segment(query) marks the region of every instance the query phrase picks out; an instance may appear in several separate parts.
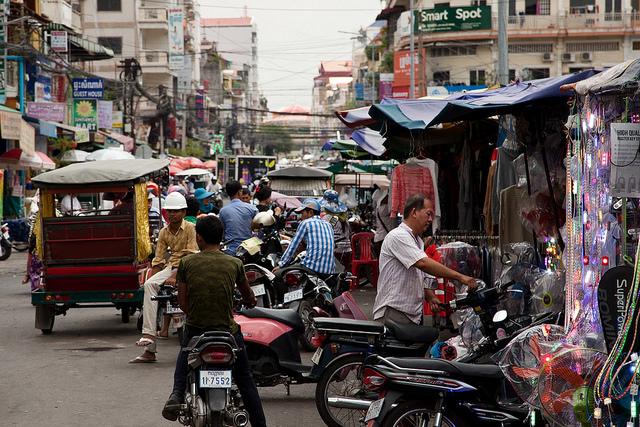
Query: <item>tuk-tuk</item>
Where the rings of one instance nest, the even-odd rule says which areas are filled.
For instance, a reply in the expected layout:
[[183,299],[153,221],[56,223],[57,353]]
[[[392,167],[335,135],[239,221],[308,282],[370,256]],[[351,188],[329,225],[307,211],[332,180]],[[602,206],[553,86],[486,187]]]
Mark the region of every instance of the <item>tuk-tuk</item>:
[[142,307],[143,295],[139,277],[146,268],[152,251],[150,233],[147,182],[167,174],[168,160],[129,160],[99,161],[74,164],[39,175],[31,180],[40,191],[40,207],[35,226],[36,252],[44,265],[41,289],[32,292],[32,304],[36,307],[35,326],[45,334],[51,334],[56,315],[65,314],[72,307],[114,307],[120,310],[122,322],[128,323],[131,314]]

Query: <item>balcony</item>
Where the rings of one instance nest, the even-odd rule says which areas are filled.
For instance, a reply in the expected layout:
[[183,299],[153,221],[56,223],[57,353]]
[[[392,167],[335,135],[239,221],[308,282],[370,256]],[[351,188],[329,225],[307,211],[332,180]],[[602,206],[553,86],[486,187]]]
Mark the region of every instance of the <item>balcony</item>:
[[[508,25],[507,27],[509,34],[537,33],[541,31],[544,32],[554,32],[559,30],[560,24],[559,17],[552,15],[517,15],[517,16],[508,16]],[[493,21],[493,28],[497,30],[498,26],[498,20],[496,16]]]
[[570,14],[565,17],[566,25],[566,29],[570,31],[581,30],[593,32],[607,32],[611,30],[622,30],[629,25],[629,20],[624,18],[630,18],[630,15],[619,13],[587,13],[585,14]]
[[139,7],[138,10],[138,22],[140,29],[163,29],[168,30],[168,23],[167,12],[166,8],[146,7]]
[[80,33],[82,32],[82,18],[81,14],[78,10],[74,9],[73,8],[72,23],[72,28],[75,32]]
[[41,14],[49,18],[54,23],[63,25],[68,28],[73,28],[73,13],[71,4],[65,0],[45,0],[41,2]]
[[140,64],[142,68],[143,73],[158,74],[170,74],[169,68],[168,53],[165,51],[152,51],[148,50],[141,53],[141,59]]

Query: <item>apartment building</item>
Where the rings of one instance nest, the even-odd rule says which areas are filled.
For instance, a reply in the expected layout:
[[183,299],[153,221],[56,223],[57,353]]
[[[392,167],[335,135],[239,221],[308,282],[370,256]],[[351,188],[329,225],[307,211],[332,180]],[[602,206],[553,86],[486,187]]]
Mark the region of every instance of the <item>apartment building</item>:
[[[508,0],[508,39],[510,78],[533,79],[560,75],[594,67],[607,67],[640,56],[640,25],[639,0]],[[497,38],[498,20],[497,0],[463,0],[444,2],[436,0],[415,1],[415,40],[417,53],[416,58],[416,94],[425,94],[428,87],[452,85],[478,85],[495,82],[498,56]],[[387,7],[405,7],[405,11],[399,17],[393,41],[396,55],[407,55],[410,31],[408,1],[390,0]]]
[[335,127],[335,121],[331,118],[320,116],[323,115],[330,115],[334,112],[343,108],[353,97],[353,79],[352,61],[346,60],[338,60],[336,61],[322,61],[318,71],[318,75],[314,79],[314,84],[312,92],[312,104],[311,111],[314,115],[312,124],[321,139],[324,136],[330,137],[335,136],[335,133],[329,129]]

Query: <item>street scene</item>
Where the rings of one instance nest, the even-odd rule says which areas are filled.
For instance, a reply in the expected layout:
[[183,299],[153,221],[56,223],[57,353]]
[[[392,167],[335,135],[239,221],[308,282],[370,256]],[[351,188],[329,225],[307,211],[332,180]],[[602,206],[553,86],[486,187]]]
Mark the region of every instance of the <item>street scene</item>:
[[446,2],[423,0],[286,1],[282,0],[0,0],[0,290],[1,426],[285,426],[374,427],[554,426],[639,427],[640,349],[640,213],[640,0],[465,0]]

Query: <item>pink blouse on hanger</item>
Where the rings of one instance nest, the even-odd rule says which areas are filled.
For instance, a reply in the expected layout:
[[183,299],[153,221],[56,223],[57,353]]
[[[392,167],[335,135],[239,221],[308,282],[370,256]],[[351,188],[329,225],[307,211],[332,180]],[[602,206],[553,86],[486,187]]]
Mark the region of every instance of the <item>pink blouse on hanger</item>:
[[402,215],[405,202],[410,196],[421,193],[434,202],[435,200],[434,184],[431,171],[424,167],[413,164],[402,164],[395,167],[392,173],[392,189],[391,194],[392,198],[391,209],[391,216],[395,217],[398,213]]

